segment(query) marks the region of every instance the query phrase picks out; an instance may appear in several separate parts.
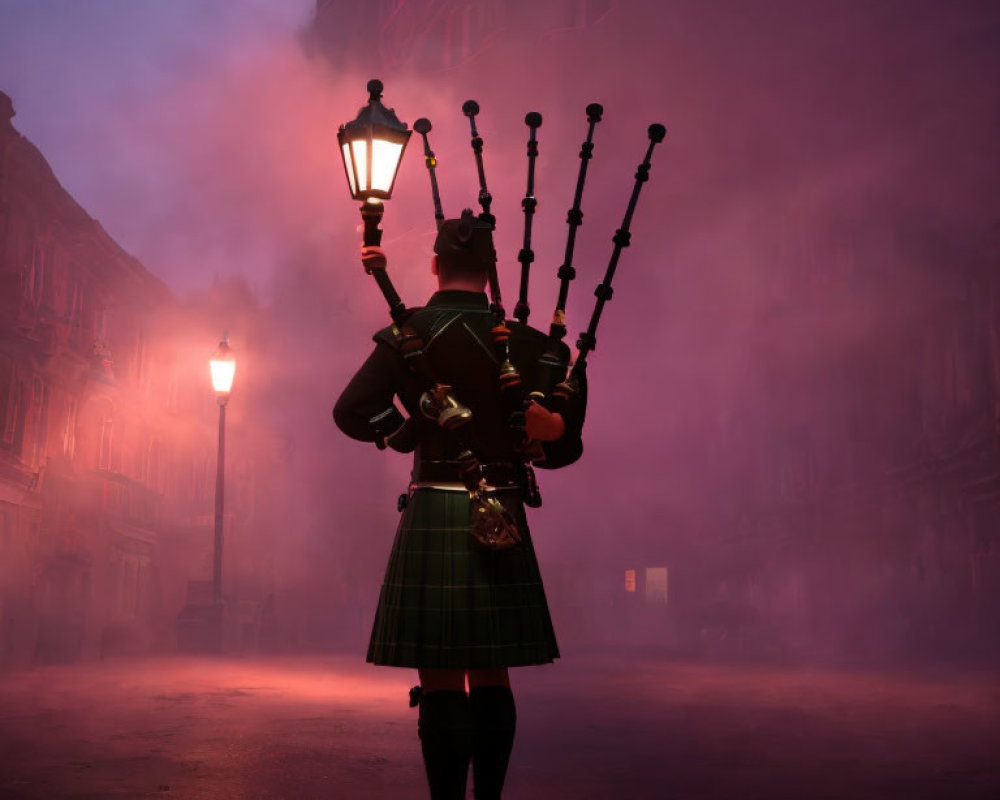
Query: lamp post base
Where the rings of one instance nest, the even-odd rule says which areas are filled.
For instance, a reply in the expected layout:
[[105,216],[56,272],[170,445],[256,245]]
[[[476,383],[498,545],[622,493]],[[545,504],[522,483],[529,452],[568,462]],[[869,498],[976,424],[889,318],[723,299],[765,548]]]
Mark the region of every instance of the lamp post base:
[[224,640],[225,603],[193,603],[189,602],[178,615],[176,621],[177,651],[187,653],[222,653]]

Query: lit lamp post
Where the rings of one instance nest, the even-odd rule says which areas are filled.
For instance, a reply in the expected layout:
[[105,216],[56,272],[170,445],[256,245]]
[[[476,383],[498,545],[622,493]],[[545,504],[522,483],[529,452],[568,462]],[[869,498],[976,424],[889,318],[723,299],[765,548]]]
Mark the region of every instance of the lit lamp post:
[[228,340],[228,336],[224,336],[209,362],[212,382],[219,407],[219,419],[215,513],[213,576],[213,602],[218,605],[222,603],[222,560],[223,538],[225,430],[225,412],[233,382],[236,364]]
[[[406,144],[411,134],[406,125],[398,120],[393,110],[385,107],[381,102],[383,84],[378,80],[370,80],[366,86],[370,96],[368,105],[362,108],[355,119],[341,126],[338,131],[338,141],[352,198],[362,201],[361,214],[364,225],[363,241],[366,246],[380,245],[382,231],[378,228],[383,212],[383,200],[390,199],[398,170]],[[366,271],[373,276],[390,306],[390,312],[395,320],[405,309],[384,268],[366,266]]]

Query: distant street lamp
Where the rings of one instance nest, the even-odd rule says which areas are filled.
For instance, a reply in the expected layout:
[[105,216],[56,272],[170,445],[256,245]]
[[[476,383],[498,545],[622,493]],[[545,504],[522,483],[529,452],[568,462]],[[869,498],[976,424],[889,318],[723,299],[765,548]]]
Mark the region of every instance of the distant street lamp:
[[225,335],[209,361],[212,383],[219,407],[219,421],[215,507],[214,556],[213,567],[213,599],[216,604],[222,604],[222,561],[223,539],[225,431],[225,411],[233,383],[236,365],[228,340],[228,335]]

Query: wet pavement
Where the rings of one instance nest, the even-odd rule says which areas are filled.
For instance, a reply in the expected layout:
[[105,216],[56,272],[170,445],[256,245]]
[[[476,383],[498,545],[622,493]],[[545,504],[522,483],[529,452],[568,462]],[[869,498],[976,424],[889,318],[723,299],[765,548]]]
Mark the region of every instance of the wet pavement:
[[[520,725],[505,796],[509,800],[727,799],[1000,798],[1000,685],[992,672],[898,672],[715,664],[593,653],[570,657],[554,665],[513,671]],[[426,794],[415,729],[417,713],[405,701],[414,676],[410,671],[370,667],[355,656],[312,656],[251,659],[175,657],[117,660],[0,674],[0,798],[7,800],[68,798],[263,799],[425,800]]]

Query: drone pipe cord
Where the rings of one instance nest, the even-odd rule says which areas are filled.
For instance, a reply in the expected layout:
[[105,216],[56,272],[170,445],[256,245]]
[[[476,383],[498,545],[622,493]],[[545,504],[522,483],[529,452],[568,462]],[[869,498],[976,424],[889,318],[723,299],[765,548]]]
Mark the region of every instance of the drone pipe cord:
[[587,330],[581,334],[577,342],[578,356],[570,374],[571,379],[585,369],[587,356],[596,346],[596,332],[604,305],[613,295],[611,285],[622,249],[630,245],[631,234],[629,230],[639,194],[643,184],[649,179],[650,161],[653,148],[665,138],[666,130],[662,124],[651,124],[648,129],[650,143],[642,163],[638,166],[635,176],[635,182],[622,225],[613,236],[614,247],[604,279],[595,290],[597,301]]
[[418,118],[413,125],[413,129],[419,133],[423,140],[425,163],[430,179],[435,220],[437,229],[440,230],[444,218],[436,175],[437,160],[429,145],[427,134],[432,130],[431,122],[425,118]]
[[538,145],[536,137],[537,130],[542,123],[542,115],[537,112],[529,112],[525,118],[525,123],[529,128],[529,139],[527,143],[528,170],[526,192],[521,204],[524,214],[524,231],[522,247],[517,256],[521,266],[519,292],[519,298],[513,314],[521,323],[526,324],[530,312],[528,301],[528,287],[530,267],[534,259],[534,253],[531,247],[532,223],[537,201],[534,195],[534,187],[535,165],[538,153]]
[[577,229],[582,224],[583,216],[581,209],[582,198],[589,162],[593,155],[593,136],[596,124],[602,120],[603,108],[600,104],[594,103],[587,106],[588,132],[579,154],[580,164],[572,208],[568,211],[567,220],[569,228],[563,262],[557,273],[560,283],[558,298],[549,331],[550,340],[554,343],[562,340],[566,335],[565,312],[570,282],[576,277],[576,271],[573,265],[573,259]]

